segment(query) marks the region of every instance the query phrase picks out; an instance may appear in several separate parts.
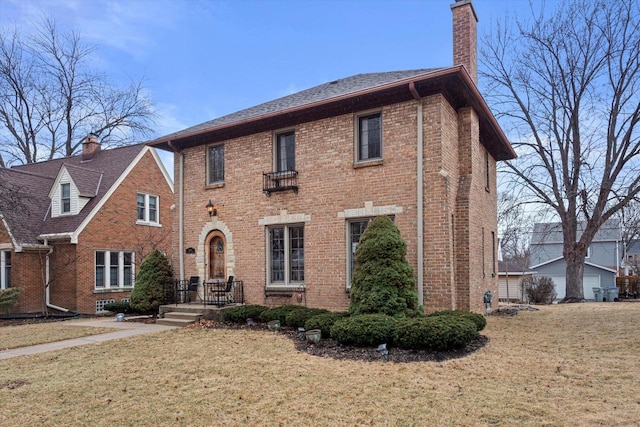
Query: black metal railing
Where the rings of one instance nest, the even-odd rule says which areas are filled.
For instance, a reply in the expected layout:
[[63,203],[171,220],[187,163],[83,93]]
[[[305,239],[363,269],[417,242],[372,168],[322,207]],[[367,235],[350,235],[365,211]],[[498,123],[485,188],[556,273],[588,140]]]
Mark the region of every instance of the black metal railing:
[[232,282],[212,280],[206,281],[201,284],[192,280],[173,280],[164,284],[164,295],[166,304],[201,303],[207,305],[212,305],[223,306],[229,304],[245,304],[243,281],[239,280],[233,280]]
[[263,192],[269,195],[273,192],[292,190],[297,193],[298,191],[298,183],[297,179],[298,175],[298,171],[293,170],[289,171],[284,171],[267,173],[263,173]]
[[202,300],[205,305],[213,305],[222,306],[230,304],[245,304],[244,296],[243,281],[239,280],[234,280],[232,281],[205,281],[203,284],[203,296]]

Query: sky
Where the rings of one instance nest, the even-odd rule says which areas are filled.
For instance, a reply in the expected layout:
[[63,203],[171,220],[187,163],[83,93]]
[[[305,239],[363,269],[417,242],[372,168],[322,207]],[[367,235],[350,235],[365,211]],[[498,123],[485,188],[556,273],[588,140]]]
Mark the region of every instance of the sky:
[[[158,117],[155,137],[159,137],[227,114],[334,80],[361,73],[452,66],[452,25],[450,5],[455,0],[263,0],[206,1],[202,0],[0,0],[0,28],[5,29],[17,25],[23,32],[44,16],[54,18],[60,29],[77,31],[85,42],[96,47],[91,60],[96,69],[105,73],[114,81],[124,83],[144,77],[147,94],[154,102]],[[472,0],[479,20],[478,36],[486,33],[508,14],[528,13],[529,0]]]

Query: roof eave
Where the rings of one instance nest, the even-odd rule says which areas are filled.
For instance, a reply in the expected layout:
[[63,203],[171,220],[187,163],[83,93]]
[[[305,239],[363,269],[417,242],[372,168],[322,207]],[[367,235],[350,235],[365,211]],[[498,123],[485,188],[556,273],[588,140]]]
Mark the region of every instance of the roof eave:
[[[468,105],[472,106],[478,113],[482,125],[489,127],[482,133],[490,135],[497,160],[508,160],[517,157],[514,151],[469,74],[463,66],[457,66],[442,69],[389,83],[278,111],[171,137],[171,135],[150,142],[147,144],[168,151],[176,151],[181,149],[255,133],[271,129],[289,126],[311,120],[349,113],[410,100],[414,98],[413,88],[422,97],[441,92],[456,109]],[[451,90],[461,86],[463,90]]]

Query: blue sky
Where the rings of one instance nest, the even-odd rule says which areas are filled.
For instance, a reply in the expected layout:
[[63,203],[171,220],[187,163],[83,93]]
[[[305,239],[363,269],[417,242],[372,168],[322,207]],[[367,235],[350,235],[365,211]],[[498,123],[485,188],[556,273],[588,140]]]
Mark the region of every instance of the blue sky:
[[[15,24],[24,31],[43,16],[53,17],[62,29],[72,29],[80,34],[84,41],[97,47],[91,60],[94,66],[118,82],[145,77],[148,94],[155,103],[158,116],[156,137],[333,80],[360,73],[448,66],[452,65],[452,29],[450,5],[454,0],[326,0],[322,1],[280,0],[251,1],[149,0],[0,0],[0,27],[7,28]],[[479,20],[478,36],[488,31],[508,13],[529,12],[528,0],[473,0]]]

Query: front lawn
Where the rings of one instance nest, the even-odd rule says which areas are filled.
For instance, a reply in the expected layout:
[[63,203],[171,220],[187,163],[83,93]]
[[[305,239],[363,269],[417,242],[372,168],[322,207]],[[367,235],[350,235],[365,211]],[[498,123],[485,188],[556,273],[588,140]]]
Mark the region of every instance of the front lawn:
[[279,332],[188,328],[5,360],[0,371],[0,425],[146,425],[307,426],[311,425],[522,426],[591,425],[634,426],[640,418],[640,339],[637,334],[640,304],[619,302],[544,306],[537,312],[522,312],[514,317],[490,317],[483,333],[491,342],[468,357],[438,362],[392,363],[335,360],[297,352],[294,343]]

